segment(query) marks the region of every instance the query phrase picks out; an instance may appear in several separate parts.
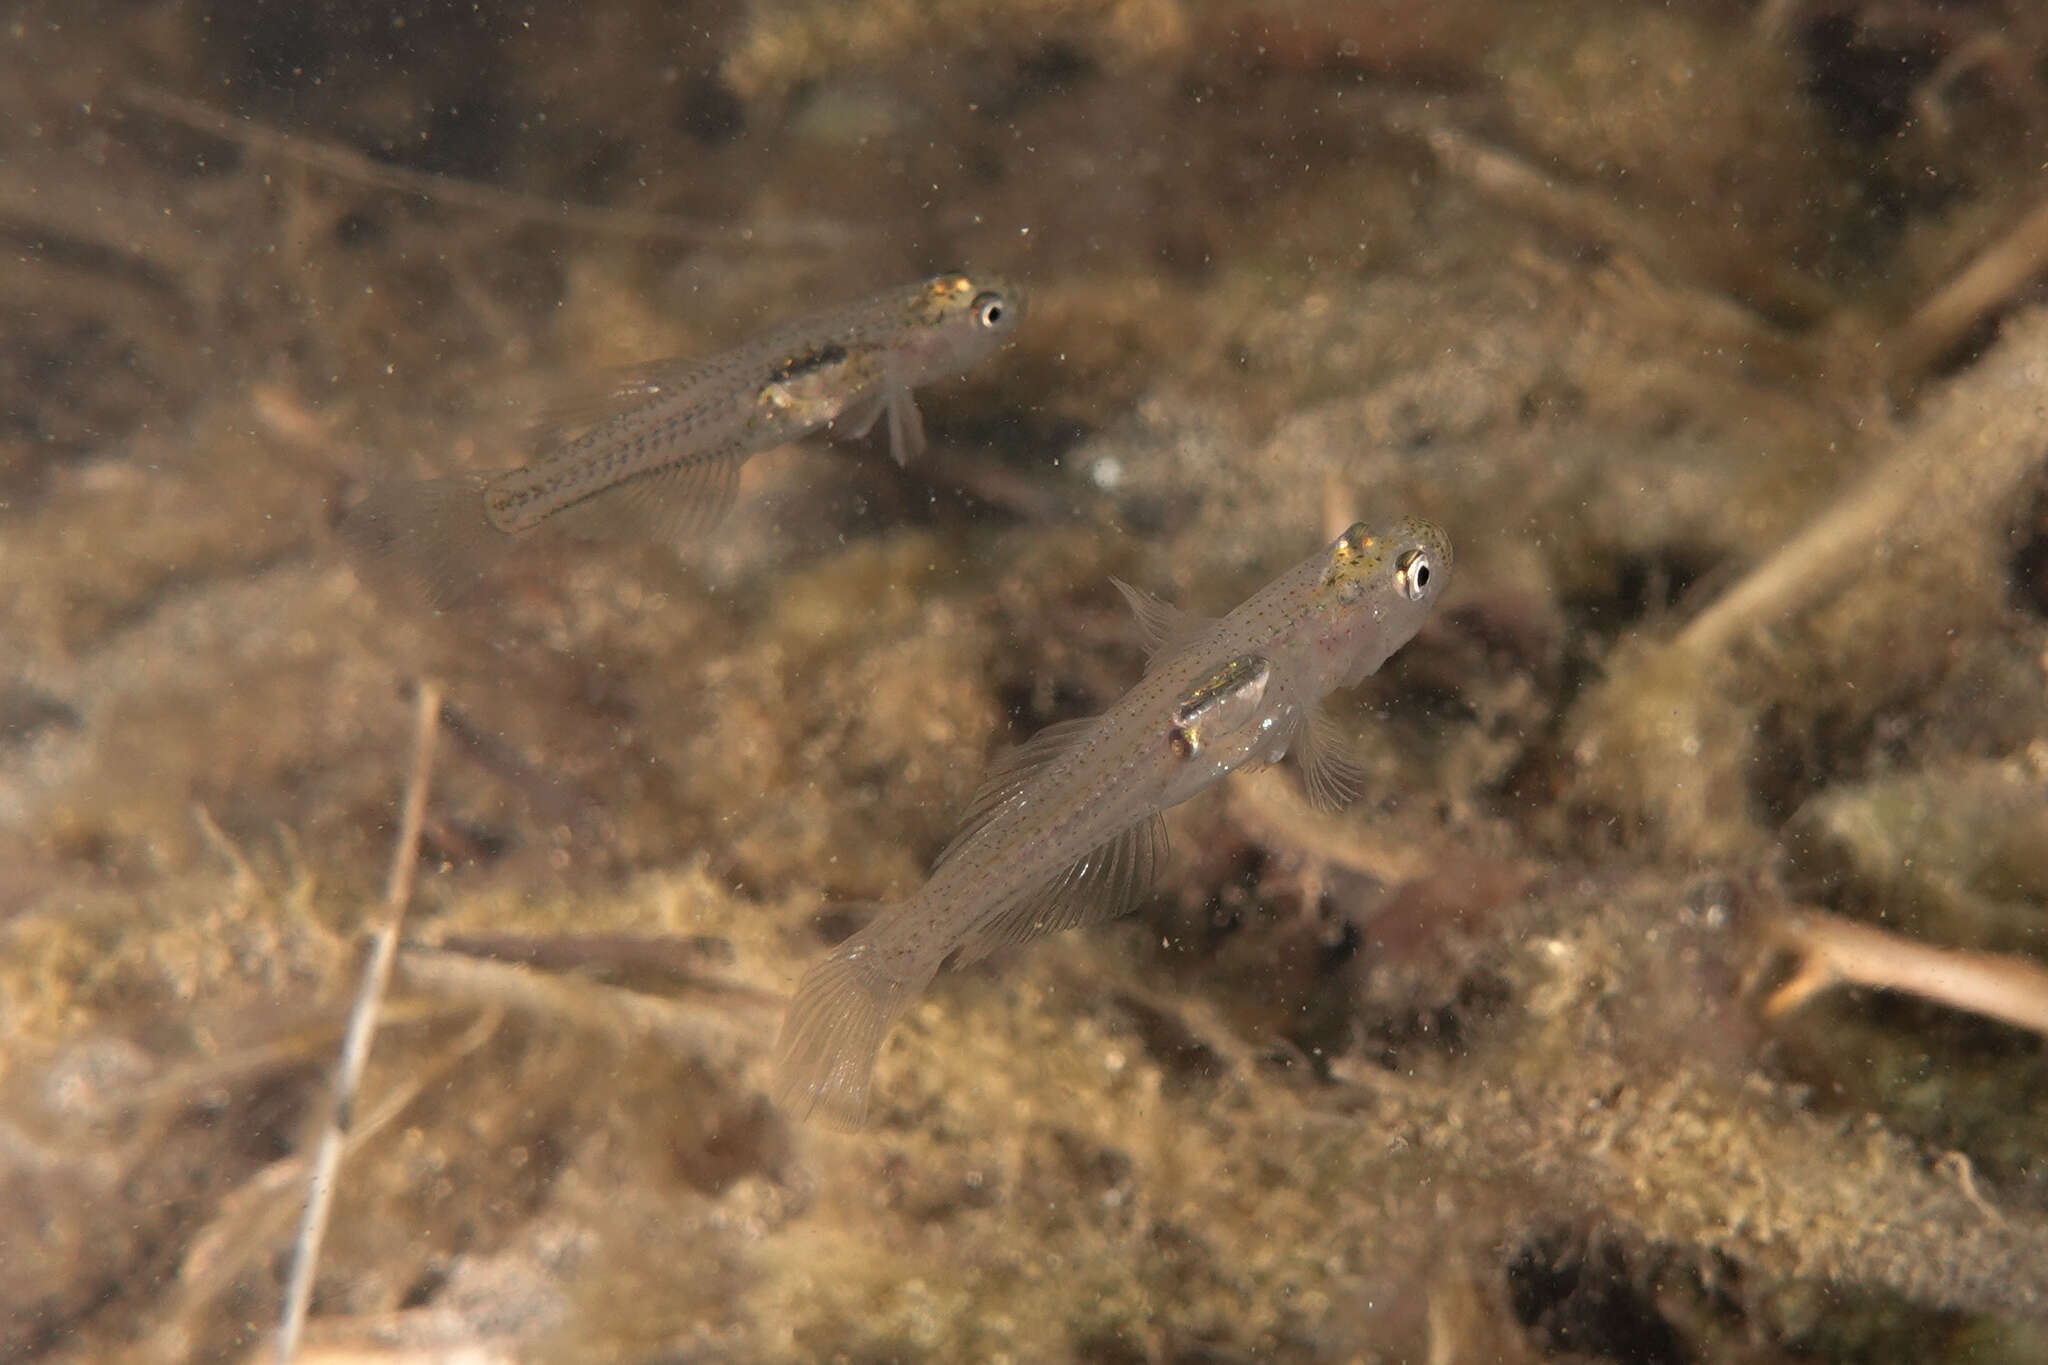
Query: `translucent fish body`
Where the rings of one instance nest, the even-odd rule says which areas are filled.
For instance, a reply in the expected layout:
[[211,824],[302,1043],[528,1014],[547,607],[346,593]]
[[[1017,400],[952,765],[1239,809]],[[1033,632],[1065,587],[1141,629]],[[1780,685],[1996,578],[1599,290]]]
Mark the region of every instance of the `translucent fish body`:
[[943,967],[973,962],[994,950],[1126,911],[1144,894],[1163,844],[1159,814],[1239,769],[1297,757],[1312,798],[1331,806],[1355,796],[1361,776],[1318,706],[1330,691],[1357,683],[1415,635],[1449,582],[1451,550],[1440,529],[1409,518],[1378,530],[1360,523],[1218,621],[1190,616],[1119,583],[1154,651],[1146,676],[1103,715],[1053,725],[993,767],[959,831],[919,892],[886,910],[805,974],[789,1009],[778,1046],[778,1099],[792,1111],[847,1126],[862,1121],[876,1055],[890,1026]]
[[926,442],[912,392],[917,386],[969,371],[1011,337],[1022,316],[1022,300],[1002,281],[949,274],[784,324],[733,350],[702,360],[657,362],[621,372],[596,393],[560,413],[536,435],[534,459],[516,470],[380,485],[342,521],[342,536],[372,563],[394,565],[438,606],[451,605],[473,590],[501,558],[541,531],[557,527],[589,540],[632,534],[685,535],[712,525],[730,505],[740,467],[749,456],[824,429],[856,439],[886,418],[892,452],[900,462],[920,454]]

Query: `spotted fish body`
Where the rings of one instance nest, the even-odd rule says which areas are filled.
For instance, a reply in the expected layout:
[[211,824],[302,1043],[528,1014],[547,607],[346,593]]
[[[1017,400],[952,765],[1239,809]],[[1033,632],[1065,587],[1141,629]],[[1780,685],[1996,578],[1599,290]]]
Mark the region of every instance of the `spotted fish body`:
[[795,1113],[850,1127],[863,1120],[874,1061],[891,1025],[943,967],[969,964],[994,950],[1129,910],[1148,886],[1161,845],[1160,814],[1238,769],[1298,757],[1312,799],[1331,807],[1355,796],[1362,777],[1318,708],[1328,692],[1360,682],[1414,635],[1448,583],[1452,552],[1442,532],[1427,522],[1410,518],[1378,531],[1360,523],[1218,621],[1189,616],[1120,583],[1154,651],[1144,679],[1101,716],[1055,724],[993,767],[960,830],[919,892],[884,912],[805,974],[789,1009],[778,1046],[778,1100]]
[[659,535],[679,535],[709,527],[729,508],[741,465],[752,455],[823,429],[856,439],[886,418],[892,452],[901,463],[921,453],[925,442],[913,388],[968,371],[1009,339],[1022,315],[1022,300],[1002,281],[953,273],[787,323],[733,350],[701,361],[663,361],[621,372],[611,384],[539,434],[532,463],[499,473],[387,484],[377,489],[342,522],[343,537],[371,559],[393,561],[439,606],[451,605],[476,587],[498,559],[542,530],[557,527],[594,539],[615,536],[626,526],[648,524]]

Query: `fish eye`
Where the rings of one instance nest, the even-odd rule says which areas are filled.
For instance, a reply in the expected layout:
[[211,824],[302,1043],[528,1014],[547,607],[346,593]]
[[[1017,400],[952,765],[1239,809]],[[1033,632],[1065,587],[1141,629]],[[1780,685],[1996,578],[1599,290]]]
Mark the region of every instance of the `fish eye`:
[[1402,594],[1408,601],[1419,601],[1427,592],[1432,575],[1432,568],[1429,555],[1425,551],[1410,549],[1397,560],[1397,583]]
[[979,296],[974,300],[973,311],[978,323],[983,327],[993,329],[1004,324],[1008,317],[1009,305],[1001,294],[990,292]]

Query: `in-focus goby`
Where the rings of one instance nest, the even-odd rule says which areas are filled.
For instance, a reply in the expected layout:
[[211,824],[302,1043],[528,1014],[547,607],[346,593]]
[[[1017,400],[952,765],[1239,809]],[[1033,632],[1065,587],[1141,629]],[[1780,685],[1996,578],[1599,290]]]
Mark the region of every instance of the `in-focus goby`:
[[1161,814],[1236,770],[1296,756],[1311,798],[1328,807],[1355,797],[1362,777],[1320,703],[1333,690],[1356,684],[1412,638],[1446,589],[1451,563],[1450,543],[1435,525],[1410,517],[1376,529],[1361,522],[1219,620],[1192,616],[1120,583],[1153,652],[1145,677],[1104,714],[1050,726],[992,767],[961,828],[916,893],[882,912],[805,974],[788,1009],[777,1048],[777,1098],[789,1111],[849,1127],[863,1120],[875,1061],[892,1024],[942,968],[977,961],[993,950],[1122,913],[1135,905],[1150,882],[1163,841]]

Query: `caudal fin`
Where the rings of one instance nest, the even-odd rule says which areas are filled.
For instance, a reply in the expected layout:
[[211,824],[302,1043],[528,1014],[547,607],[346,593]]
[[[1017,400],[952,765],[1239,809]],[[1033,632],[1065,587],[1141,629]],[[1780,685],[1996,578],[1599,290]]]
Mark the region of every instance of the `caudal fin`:
[[473,591],[520,538],[503,532],[488,518],[482,493],[490,475],[463,475],[428,480],[387,482],[374,488],[368,497],[346,514],[337,528],[341,537],[357,554],[359,567],[373,577],[394,575],[416,589],[437,609],[453,606]]
[[871,945],[857,936],[805,973],[790,1004],[777,1045],[776,1102],[797,1119],[816,1119],[833,1127],[856,1128],[864,1122],[874,1066],[886,1034],[922,984],[891,977]]

